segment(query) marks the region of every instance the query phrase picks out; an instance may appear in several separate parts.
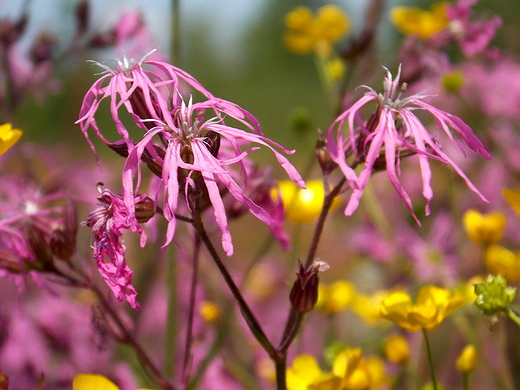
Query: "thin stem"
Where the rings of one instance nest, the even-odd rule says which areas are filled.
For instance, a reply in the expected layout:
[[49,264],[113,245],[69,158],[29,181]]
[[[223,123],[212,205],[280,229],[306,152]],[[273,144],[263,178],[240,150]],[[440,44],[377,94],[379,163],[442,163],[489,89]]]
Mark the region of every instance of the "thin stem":
[[285,390],[287,389],[286,382],[286,355],[285,355],[279,359],[278,358],[275,362],[275,366],[277,390]]
[[325,222],[333,203],[333,200],[340,194],[344,184],[346,183],[346,178],[343,176],[336,186],[328,193],[326,195],[324,199],[322,209],[315,228],[312,240],[304,268],[308,268],[314,260],[324,227]]
[[165,349],[166,347],[165,355],[166,353],[165,364],[165,375],[171,379],[173,376],[173,368],[175,365],[175,353],[176,337],[178,333],[176,315],[177,317],[177,269],[176,262],[174,258],[175,252],[175,247],[171,245],[167,247],[169,251],[167,270],[167,279],[168,301],[166,325],[166,333],[165,338],[166,342]]
[[464,372],[463,377],[463,390],[469,390],[469,374],[468,372]]
[[143,367],[151,378],[165,390],[176,390],[177,388],[172,384],[168,380],[155,365],[141,346],[134,337],[132,333],[128,330],[119,316],[113,309],[102,293],[96,286],[92,284],[89,289],[94,292],[108,314],[113,320],[121,332],[126,342],[131,345]]
[[513,310],[508,307],[507,307],[505,311],[505,314],[514,322],[519,326],[520,326],[520,318],[518,314]]
[[433,390],[437,390],[438,389],[436,380],[435,375],[432,356],[431,351],[430,345],[426,329],[422,329],[426,345],[427,351],[428,360],[429,364],[432,382]]
[[222,275],[227,285],[234,297],[249,328],[252,332],[254,336],[260,344],[273,360],[277,360],[277,352],[265,334],[262,328],[243,297],[239,289],[235,283],[210,240],[201,221],[199,216],[195,221],[194,226],[196,230]]
[[183,381],[183,388],[187,388],[189,383],[190,377],[191,356],[193,340],[193,328],[195,309],[196,290],[198,279],[198,271],[201,242],[200,236],[196,235],[194,241],[193,266],[190,293],[190,297],[188,317],[187,326],[185,348],[185,355],[183,365],[183,371],[182,375]]
[[181,67],[181,44],[180,33],[181,29],[180,24],[181,19],[180,4],[180,0],[172,0],[172,16],[173,22],[172,45],[172,55],[173,61],[177,66]]

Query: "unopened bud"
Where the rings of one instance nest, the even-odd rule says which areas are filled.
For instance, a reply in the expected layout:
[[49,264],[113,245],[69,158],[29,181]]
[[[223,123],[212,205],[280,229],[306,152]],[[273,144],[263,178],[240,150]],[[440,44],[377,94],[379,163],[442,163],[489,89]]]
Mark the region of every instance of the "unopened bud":
[[89,1],[83,0],[78,3],[75,10],[75,14],[77,22],[77,32],[80,36],[88,29],[90,13],[90,6]]
[[53,255],[62,260],[66,261],[71,258],[75,251],[75,242],[72,242],[70,238],[62,229],[57,229],[51,233],[49,245],[51,249]]
[[42,271],[53,269],[52,262],[53,264],[53,256],[52,251],[49,245],[43,232],[39,229],[32,225],[28,225],[26,231],[27,239],[29,246],[31,252],[35,260],[35,263],[27,263],[27,265],[35,269]]
[[316,143],[315,150],[316,155],[324,176],[328,176],[338,165],[331,159],[328,149],[327,144],[327,140],[325,136],[321,130],[318,130],[318,139]]
[[135,217],[139,223],[144,223],[151,219],[155,214],[155,205],[154,201],[150,198],[146,196],[142,200],[135,202]]
[[30,51],[30,57],[32,61],[36,64],[47,61],[52,59],[52,53],[53,49],[56,44],[56,38],[48,34],[43,33],[38,36],[33,45]]
[[297,273],[297,278],[290,293],[290,301],[293,308],[300,313],[306,313],[312,310],[316,304],[318,299],[318,287],[319,283],[318,272],[324,272],[329,268],[329,264],[315,260],[309,267],[305,268],[299,259],[299,269]]
[[516,293],[516,288],[514,287],[507,286],[506,279],[500,275],[496,276],[490,274],[484,284],[479,284],[475,285],[475,293],[477,297],[474,304],[487,315],[493,315],[505,310],[511,302],[515,299]]
[[156,155],[154,156],[149,150],[145,149],[142,156],[142,160],[146,163],[150,171],[155,175],[162,178],[163,163],[164,159],[166,153],[164,149],[157,145],[153,145]]
[[125,141],[121,139],[113,143],[108,143],[107,146],[114,151],[119,155],[125,158],[129,157],[128,156],[128,146]]

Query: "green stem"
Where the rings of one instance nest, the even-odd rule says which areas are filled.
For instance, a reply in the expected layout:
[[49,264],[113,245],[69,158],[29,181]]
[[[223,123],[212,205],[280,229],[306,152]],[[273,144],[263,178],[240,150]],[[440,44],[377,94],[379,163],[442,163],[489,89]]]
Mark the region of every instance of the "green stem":
[[433,390],[438,390],[434,369],[432,355],[429,341],[426,329],[422,329],[426,345],[427,351],[428,360],[430,369]]
[[463,390],[469,390],[469,373],[465,372],[463,375]]
[[173,63],[180,67],[181,65],[181,49],[180,30],[181,32],[180,23],[181,18],[180,5],[180,0],[172,0],[172,21],[173,25],[172,40],[172,53]]
[[508,307],[505,310],[505,314],[514,322],[519,326],[520,326],[520,318],[518,314],[513,310]]

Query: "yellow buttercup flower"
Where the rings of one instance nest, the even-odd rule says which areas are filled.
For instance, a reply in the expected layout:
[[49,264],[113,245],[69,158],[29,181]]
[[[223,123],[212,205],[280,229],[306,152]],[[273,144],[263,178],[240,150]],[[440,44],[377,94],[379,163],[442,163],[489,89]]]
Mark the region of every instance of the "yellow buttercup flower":
[[[73,380],[73,390],[119,390],[119,387],[110,380],[104,376],[97,374],[77,374]],[[140,390],[152,390],[150,389],[144,389],[137,389]]]
[[482,214],[475,210],[470,209],[464,213],[463,220],[465,230],[471,240],[479,244],[487,246],[498,242],[502,237],[506,222],[506,217],[500,213],[496,213]]
[[513,252],[499,245],[493,245],[488,247],[485,254],[485,264],[492,274],[504,276],[509,283],[520,280],[520,252]]
[[4,153],[14,145],[22,135],[22,131],[18,129],[13,129],[11,123],[6,123],[8,124],[0,125],[0,155],[4,154]]
[[327,314],[341,311],[347,307],[353,302],[355,295],[355,287],[349,281],[336,281],[335,283],[329,284],[320,283],[318,290],[318,301],[316,305],[316,308],[321,310]]
[[403,364],[408,361],[410,352],[409,351],[409,346],[407,340],[403,336],[397,335],[393,335],[387,339],[384,348],[386,357],[392,362],[399,364]]
[[220,316],[220,307],[216,304],[212,302],[208,301],[203,301],[200,306],[199,311],[202,317],[206,322],[211,323],[215,322]]
[[508,189],[503,189],[503,193],[504,197],[510,206],[513,207],[519,217],[520,217],[520,192],[516,192]]
[[[320,214],[325,194],[323,184],[321,180],[311,180],[306,182],[307,189],[301,189],[292,181],[288,180],[278,182],[280,192],[286,212],[286,218],[292,222],[303,223],[313,222]],[[336,198],[332,207],[333,209],[337,207],[341,201],[339,198]],[[276,189],[273,189],[271,195],[275,199],[278,195]]]
[[416,7],[410,7],[400,6],[392,8],[390,16],[392,21],[399,31],[406,35],[415,35],[422,39],[426,39],[437,32],[448,26],[449,21],[446,12],[447,2],[440,2],[432,5],[429,11],[426,11]]
[[407,330],[412,331],[416,331],[422,329],[434,329],[450,314],[465,303],[464,297],[458,293],[452,293],[448,290],[431,285],[424,287],[420,290],[415,305],[407,293],[400,291],[393,293],[382,302],[380,312],[382,317],[392,321]]
[[315,16],[310,9],[303,6],[297,7],[287,14],[285,18],[285,25],[289,30],[284,39],[285,44],[288,49],[299,54],[305,54],[310,52],[315,49],[323,50],[324,46],[330,46],[332,42],[337,42],[347,34],[350,28],[350,23],[347,15],[338,7],[334,5],[327,5],[318,9],[317,13]]
[[346,348],[335,357],[333,364],[332,373],[322,372],[313,356],[307,355],[300,355],[294,361],[292,366],[287,371],[287,386],[289,390],[365,390],[375,388],[381,384],[386,380],[386,376],[383,362],[378,357],[372,357],[365,359],[362,358],[362,351],[358,348],[354,349]]
[[389,296],[390,292],[386,290],[379,290],[369,295],[363,294],[356,294],[354,301],[352,304],[352,310],[362,318],[366,323],[371,325],[381,320],[380,310],[381,302]]
[[463,350],[457,359],[456,364],[457,370],[464,373],[468,373],[472,371],[476,368],[478,358],[478,354],[475,346],[469,343]]

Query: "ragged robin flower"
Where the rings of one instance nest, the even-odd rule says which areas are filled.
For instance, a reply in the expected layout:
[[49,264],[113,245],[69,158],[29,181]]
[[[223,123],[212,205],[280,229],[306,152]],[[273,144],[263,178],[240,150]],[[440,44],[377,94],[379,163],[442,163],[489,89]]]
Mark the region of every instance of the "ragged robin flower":
[[348,33],[350,27],[350,23],[347,15],[338,7],[334,5],[327,5],[318,9],[315,16],[310,9],[304,6],[297,7],[285,16],[285,25],[289,30],[284,39],[285,44],[291,51],[301,54],[305,54],[314,50],[329,51],[331,44],[340,40]]
[[[423,101],[428,95],[418,94],[402,98],[405,85],[400,87],[400,71],[394,80],[389,70],[386,75],[384,82],[384,93],[379,93],[367,86],[368,92],[337,118],[329,128],[327,137],[327,144],[331,159],[336,162],[345,176],[352,193],[345,209],[345,215],[350,216],[357,209],[365,187],[374,171],[385,170],[398,195],[402,198],[411,214],[416,218],[410,197],[399,181],[400,163],[403,157],[415,154],[419,157],[423,188],[423,195],[426,200],[425,214],[430,214],[430,202],[433,196],[433,191],[430,184],[432,175],[429,159],[434,159],[451,166],[465,181],[469,188],[485,200],[483,196],[459,167],[443,150],[436,139],[416,115],[416,111],[425,111],[432,115],[438,128],[448,136],[459,148],[464,153],[462,148],[455,140],[450,128],[454,130],[470,149],[486,158],[491,159],[490,155],[468,125],[459,118],[441,110]],[[366,122],[362,118],[362,108],[373,100],[378,105]],[[364,165],[359,174],[354,170],[360,164]]]
[[449,22],[446,11],[447,2],[439,2],[433,4],[428,12],[417,7],[412,7],[398,6],[391,9],[391,19],[394,25],[405,35],[413,35],[417,36],[421,39],[425,39],[447,27]]
[[479,244],[486,246],[496,243],[501,239],[506,223],[506,219],[504,215],[500,213],[496,213],[482,214],[475,210],[470,209],[464,213],[463,220],[466,232],[471,240]]
[[[90,127],[110,147],[126,158],[122,176],[122,195],[126,207],[133,216],[135,194],[139,193],[141,181],[141,166],[143,161],[160,180],[158,191],[163,199],[162,212],[168,223],[165,246],[172,242],[175,231],[179,202],[185,199],[188,211],[194,211],[197,204],[196,196],[206,208],[212,207],[215,221],[222,235],[222,246],[228,256],[232,256],[233,248],[225,207],[222,198],[226,193],[233,197],[259,219],[270,227],[277,228],[276,223],[271,215],[247,196],[234,177],[234,170],[247,177],[244,161],[248,154],[262,146],[271,150],[290,178],[301,188],[305,188],[305,184],[297,171],[278,150],[288,154],[292,153],[263,135],[258,120],[248,112],[234,103],[214,97],[193,77],[180,69],[163,62],[143,59],[139,62],[125,58],[113,70],[99,63],[106,73],[90,87],[83,101],[78,122],[87,139]],[[101,132],[94,118],[101,102],[109,98],[111,115],[121,139],[110,143]],[[135,142],[131,137],[131,127],[123,123],[120,117],[121,109],[126,109],[134,121],[134,130],[139,130]],[[192,97],[185,99],[180,92],[186,84],[203,96],[202,101],[193,103]],[[246,131],[226,124],[225,120],[233,120]],[[92,150],[94,145],[89,141]]]
[[14,145],[22,135],[22,131],[18,129],[14,129],[10,123],[0,125],[0,155],[4,154],[4,153]]
[[399,291],[392,294],[381,303],[381,316],[395,323],[408,331],[416,331],[422,329],[434,329],[449,315],[465,303],[464,297],[458,293],[453,293],[448,290],[431,285],[422,288],[419,292],[415,304],[412,299],[406,292]]

